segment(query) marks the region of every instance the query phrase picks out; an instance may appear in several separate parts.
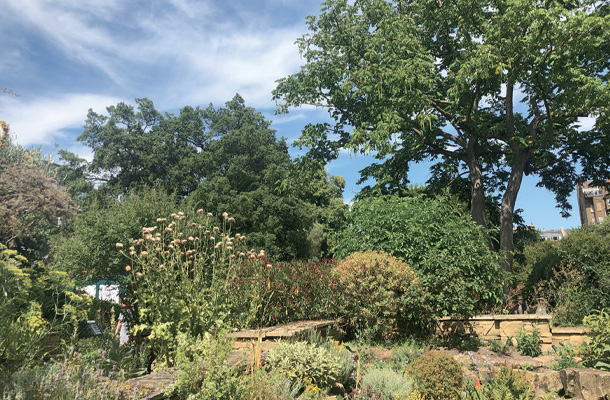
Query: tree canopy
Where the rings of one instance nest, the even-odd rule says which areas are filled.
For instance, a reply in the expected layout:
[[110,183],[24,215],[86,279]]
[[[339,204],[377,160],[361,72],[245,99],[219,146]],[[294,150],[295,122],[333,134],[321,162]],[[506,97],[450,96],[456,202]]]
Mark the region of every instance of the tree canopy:
[[[454,177],[466,170],[470,181],[470,204],[472,219],[483,227],[487,225],[484,206],[486,194],[498,191],[502,194],[500,247],[508,252],[507,269],[511,264],[514,207],[524,173],[539,177],[539,184],[553,192],[564,215],[569,211],[568,197],[579,179],[608,179],[610,141],[608,137],[610,93],[607,83],[610,42],[610,19],[607,2],[589,1],[485,0],[469,1],[412,0],[408,1],[362,0],[331,0],[324,2],[320,16],[308,18],[309,33],[296,40],[305,62],[300,71],[280,80],[273,94],[282,113],[291,107],[309,104],[328,108],[336,124],[309,125],[304,130],[299,144],[311,147],[312,154],[327,160],[337,157],[340,148],[373,153],[383,162],[364,171],[390,190],[404,186],[408,181],[408,163],[436,159],[434,173]],[[586,126],[580,118],[595,117],[594,126]]]
[[[330,176],[320,163],[297,162],[290,157],[285,140],[277,138],[270,122],[252,108],[246,106],[243,98],[237,95],[223,107],[209,106],[205,108],[183,107],[178,116],[167,113],[162,115],[149,99],[136,99],[136,107],[121,103],[107,108],[108,117],[89,110],[84,130],[78,140],[92,148],[94,154],[91,164],[64,150],[60,154],[64,162],[58,169],[62,181],[76,198],[88,200],[82,207],[91,210],[83,215],[71,240],[81,241],[87,225],[91,226],[86,236],[103,239],[91,244],[93,249],[109,249],[117,240],[107,240],[103,225],[107,222],[103,217],[100,226],[95,215],[107,207],[109,216],[118,212],[116,222],[121,226],[135,221],[118,211],[128,204],[117,200],[152,187],[174,197],[176,201],[187,201],[185,206],[195,210],[201,208],[216,215],[227,212],[236,219],[236,229],[249,237],[248,243],[253,247],[265,249],[269,255],[284,259],[297,257],[318,258],[328,254],[330,229],[342,224],[345,205],[342,200],[344,178]],[[70,250],[65,253],[69,264],[86,264],[89,271],[92,267],[86,250],[81,256]],[[147,224],[144,220],[139,220],[128,233]],[[93,190],[93,181],[99,183],[98,189]],[[116,262],[109,259],[113,271]]]
[[18,250],[32,260],[36,260],[45,256],[48,249],[48,242],[51,235],[58,232],[62,224],[66,223],[74,216],[75,208],[69,195],[56,181],[52,163],[40,154],[40,150],[34,149],[28,150],[12,142],[8,136],[2,140],[0,148],[0,242]]

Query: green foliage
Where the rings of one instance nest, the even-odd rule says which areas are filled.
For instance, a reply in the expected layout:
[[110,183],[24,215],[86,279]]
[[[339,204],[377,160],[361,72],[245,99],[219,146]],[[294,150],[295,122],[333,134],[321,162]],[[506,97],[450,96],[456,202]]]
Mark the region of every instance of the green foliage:
[[434,315],[440,316],[453,315],[473,315],[486,307],[497,303],[502,297],[502,274],[498,258],[489,249],[484,233],[473,223],[454,197],[446,195],[430,198],[420,195],[410,197],[384,196],[361,199],[354,203],[348,217],[349,227],[339,233],[336,256],[343,257],[355,251],[380,250],[406,262],[418,273],[426,290],[429,294]]
[[141,376],[147,373],[152,361],[150,350],[148,346],[140,345],[132,341],[124,345],[120,345],[118,340],[110,330],[104,330],[100,336],[95,336],[78,340],[69,347],[66,356],[77,359],[81,362],[103,372],[103,376],[112,375],[119,376],[124,379],[128,379]]
[[4,245],[0,244],[0,330],[0,372],[6,369],[13,370],[28,366],[39,360],[46,354],[57,349],[50,347],[47,337],[50,332],[57,332],[65,341],[73,338],[79,321],[85,320],[87,316],[86,312],[90,299],[87,295],[74,293],[74,283],[65,272],[49,270],[43,267],[28,268],[26,259],[13,250],[7,249]]
[[229,274],[233,280],[227,295],[231,305],[232,313],[244,316],[235,321],[239,326],[250,327],[260,327],[293,321],[329,318],[334,316],[336,295],[331,289],[329,283],[332,277],[331,273],[335,261],[326,260],[316,263],[309,263],[302,261],[296,261],[275,263],[268,261],[264,255],[257,256],[251,253],[252,258],[243,262],[232,264]]
[[524,251],[525,261],[521,266],[521,279],[527,279],[526,295],[531,298],[543,297],[553,313],[553,323],[557,325],[579,325],[584,317],[598,309],[610,307],[610,293],[607,289],[610,285],[610,220],[603,223],[588,225],[572,230],[569,236],[556,243],[545,242],[530,246]]
[[583,366],[574,359],[576,354],[573,346],[569,344],[559,343],[555,348],[555,358],[556,362],[548,366],[549,370],[550,369],[560,370],[568,368],[578,368]]
[[410,363],[420,356],[425,351],[425,347],[419,342],[409,337],[404,343],[399,346],[392,349],[392,355],[390,359],[390,365],[393,370],[404,373],[407,369]]
[[490,343],[489,347],[491,351],[495,352],[498,354],[502,355],[506,355],[510,354],[510,347],[506,344],[505,344],[498,340],[495,340]]
[[234,280],[228,273],[233,270],[233,265],[250,256],[251,252],[245,253],[244,242],[246,237],[232,232],[231,227],[235,220],[226,213],[219,219],[198,209],[194,214],[174,213],[168,218],[158,218],[155,226],[142,228],[141,239],[131,239],[127,244],[117,243],[116,247],[130,259],[124,269],[127,275],[127,294],[136,311],[136,320],[131,329],[132,334],[149,333],[149,344],[160,362],[170,363],[170,356],[175,350],[175,340],[180,332],[195,337],[229,326],[243,316],[230,314],[231,306],[228,300],[229,287]]
[[28,150],[8,141],[0,149],[0,243],[5,244],[9,247],[17,249],[31,260],[37,260],[44,259],[48,254],[50,236],[61,231],[60,221],[65,224],[74,216],[75,208],[68,194],[64,189],[58,186],[52,166],[52,160],[42,156],[40,150],[32,149]]
[[116,250],[115,243],[126,243],[129,239],[139,237],[143,226],[153,226],[157,218],[168,215],[175,210],[177,206],[175,198],[169,195],[160,186],[128,193],[120,201],[105,196],[92,201],[70,226],[70,230],[54,241],[49,262],[55,268],[67,271],[79,284],[85,284],[103,279],[110,279],[118,281],[124,273],[124,268],[128,261],[127,257]]
[[413,381],[407,376],[388,368],[372,368],[365,373],[362,378],[361,387],[366,388],[369,393],[374,394],[373,398],[384,400],[394,400],[403,393],[411,393],[413,389]]
[[339,298],[337,302],[340,314],[345,320],[349,328],[367,339],[386,339],[396,337],[401,333],[421,335],[428,329],[430,310],[426,300],[428,296],[415,272],[405,263],[383,252],[366,251],[368,252],[357,252],[338,262],[333,272],[333,285]]
[[589,367],[610,371],[610,314],[603,310],[585,317],[583,322],[587,328],[588,335],[591,339],[583,346],[582,350],[583,364]]
[[[249,242],[255,248],[263,248],[275,257],[284,260],[309,257],[316,258],[327,253],[327,234],[323,231],[340,222],[345,206],[342,201],[342,193],[345,183],[342,178],[329,176],[318,164],[295,164],[290,157],[285,141],[277,139],[273,130],[268,127],[272,124],[252,108],[246,107],[243,98],[237,95],[222,108],[216,109],[211,106],[204,112],[210,123],[210,134],[218,138],[210,142],[201,152],[201,175],[205,178],[189,197],[195,207],[218,212],[228,212],[236,218],[236,229],[249,236]],[[322,232],[314,232],[315,223],[322,224]]]
[[312,384],[323,389],[329,388],[342,377],[342,371],[349,352],[340,345],[331,346],[310,344],[304,341],[293,342],[295,343],[280,342],[269,351],[266,360],[270,367],[281,371],[287,375],[293,381]]
[[0,376],[0,400],[25,400],[38,399],[61,400],[70,399],[97,400],[101,399],[116,400],[140,399],[146,395],[136,387],[120,382],[124,377],[119,374],[109,376],[99,369],[92,368],[80,359],[67,359],[60,362],[53,361],[37,367],[16,372],[7,376]]
[[[540,184],[553,192],[565,215],[571,207],[568,200],[577,180],[585,176],[602,180],[609,178],[608,137],[608,90],[606,80],[610,15],[592,1],[546,3],[533,0],[498,4],[488,1],[398,1],[376,0],[358,1],[330,0],[324,2],[319,16],[310,16],[307,20],[309,32],[297,40],[304,64],[298,72],[280,80],[273,94],[281,112],[306,104],[326,107],[336,124],[307,125],[297,145],[310,147],[309,157],[327,160],[336,159],[341,149],[374,154],[382,163],[366,173],[391,191],[408,184],[408,163],[426,160],[439,161],[433,168],[449,181],[468,171],[471,188],[471,212],[477,223],[485,225],[485,194],[494,191],[503,193],[500,244],[503,250],[512,250],[514,206],[524,174],[537,176]],[[581,129],[580,116],[600,116],[596,124],[588,129]],[[519,92],[524,93],[524,106],[518,105],[515,98]]]
[[470,383],[466,385],[464,400],[530,400],[531,387],[526,379],[524,374],[507,366],[503,366],[498,370],[494,370],[490,380],[478,388]]
[[532,328],[530,333],[527,332],[524,325],[521,327],[516,338],[517,346],[518,350],[520,354],[532,357],[536,357],[542,354],[541,345],[542,341],[541,340],[540,331],[538,327],[532,324]]
[[408,372],[413,378],[419,391],[432,398],[441,400],[455,398],[459,397],[463,381],[463,373],[460,364],[453,359],[450,355],[436,351],[428,351],[421,356],[412,363]]
[[228,356],[232,353],[231,342],[226,339],[225,335],[221,332],[215,337],[207,333],[196,338],[192,338],[185,334],[180,334],[177,339],[178,344],[176,354],[176,365],[178,369],[178,378],[176,382],[168,391],[175,390],[179,398],[191,400],[204,399],[215,399],[222,400],[232,398],[240,399],[244,388],[239,379],[236,368],[227,368]]
[[[228,212],[237,219],[236,229],[250,237],[250,243],[256,248],[264,248],[276,257],[281,259],[306,258],[318,259],[328,254],[330,231],[343,224],[343,213],[347,206],[342,202],[342,193],[345,183],[344,178],[331,176],[318,163],[294,162],[289,155],[285,141],[277,139],[267,120],[252,108],[246,106],[243,98],[237,95],[223,107],[217,109],[212,105],[204,109],[184,107],[178,116],[159,113],[149,99],[136,99],[137,109],[124,103],[108,107],[108,118],[90,110],[83,134],[77,139],[93,149],[94,157],[89,165],[68,152],[61,153],[64,164],[59,167],[61,178],[75,196],[85,199],[86,203],[120,197],[152,187],[181,199],[188,199],[189,208],[203,208],[215,213]],[[90,176],[101,176],[102,184],[92,193],[87,183],[91,184]]]

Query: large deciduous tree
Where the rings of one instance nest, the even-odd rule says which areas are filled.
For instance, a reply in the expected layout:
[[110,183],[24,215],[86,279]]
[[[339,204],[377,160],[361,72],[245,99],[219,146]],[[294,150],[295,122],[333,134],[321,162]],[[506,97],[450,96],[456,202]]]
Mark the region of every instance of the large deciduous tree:
[[[513,211],[524,173],[539,176],[539,184],[554,192],[562,213],[566,215],[571,207],[567,199],[578,179],[608,179],[610,140],[607,136],[610,98],[607,77],[610,60],[610,20],[607,1],[469,0],[392,0],[331,0],[324,2],[320,17],[308,17],[309,32],[297,41],[305,63],[299,72],[280,80],[273,94],[283,113],[293,106],[309,104],[329,108],[336,125],[309,125],[304,131],[300,142],[328,159],[336,157],[340,148],[373,153],[385,162],[366,171],[387,186],[407,183],[408,162],[440,158],[438,172],[446,174],[465,171],[469,174],[471,217],[481,226],[487,226],[484,206],[486,194],[497,190],[502,194],[500,247],[508,253],[507,269],[511,269],[513,242]],[[581,118],[596,118],[592,127],[582,123]]]
[[295,257],[319,257],[319,251],[311,248],[324,244],[324,238],[315,240],[309,235],[316,222],[328,227],[340,219],[345,206],[342,202],[342,191],[344,183],[341,178],[328,176],[320,164],[296,165],[289,155],[287,145],[283,139],[278,140],[266,119],[252,108],[246,107],[243,98],[236,96],[222,108],[209,107],[203,112],[209,122],[209,134],[217,139],[210,141],[207,147],[201,151],[201,175],[203,179],[197,188],[189,197],[197,206],[216,213],[227,212],[236,219],[236,230],[248,235],[251,246],[267,250],[271,256],[289,260]]
[[43,158],[38,150],[34,149],[29,150],[13,143],[7,135],[3,140],[0,147],[0,242],[18,250],[32,260],[37,260],[47,255],[49,237],[59,231],[61,224],[66,222],[73,217],[75,209],[71,199],[67,192],[59,186],[55,179],[50,160]]

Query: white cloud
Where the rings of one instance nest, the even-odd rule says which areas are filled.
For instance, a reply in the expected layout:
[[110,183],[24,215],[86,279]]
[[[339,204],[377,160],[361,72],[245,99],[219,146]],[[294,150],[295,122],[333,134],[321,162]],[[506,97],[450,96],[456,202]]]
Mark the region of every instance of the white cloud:
[[1,118],[11,125],[11,134],[16,136],[16,142],[24,146],[35,145],[50,145],[60,141],[67,135],[66,129],[82,129],[86,118],[88,109],[92,108],[98,112],[104,111],[107,106],[115,104],[121,100],[115,97],[104,96],[91,94],[65,94],[60,96],[39,98],[26,102],[23,97],[0,96],[0,108],[2,112]]

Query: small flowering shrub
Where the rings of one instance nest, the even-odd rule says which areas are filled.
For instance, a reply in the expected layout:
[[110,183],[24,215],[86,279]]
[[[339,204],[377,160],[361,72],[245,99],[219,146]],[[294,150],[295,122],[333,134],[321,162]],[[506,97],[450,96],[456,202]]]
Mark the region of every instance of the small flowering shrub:
[[62,343],[51,346],[47,339],[49,332],[58,332],[61,336],[64,344],[73,339],[78,322],[87,319],[87,308],[91,302],[90,297],[85,294],[76,293],[74,283],[65,272],[49,270],[43,266],[31,269],[27,259],[0,243],[0,315],[0,372],[12,371],[38,363],[49,352],[58,351]]
[[361,387],[369,389],[368,391],[375,394],[375,398],[382,400],[394,400],[403,393],[411,393],[413,389],[413,382],[409,377],[398,372],[396,372],[388,368],[373,368],[365,373],[362,378]]
[[323,389],[327,389],[340,380],[344,367],[345,360],[352,358],[348,351],[340,346],[316,345],[303,341],[293,343],[281,342],[271,349],[268,354],[266,359],[271,368],[279,370],[286,374],[293,381],[302,383],[306,386],[315,386]]
[[436,351],[430,351],[425,353],[413,362],[408,370],[409,375],[414,379],[418,391],[431,398],[438,400],[442,400],[455,398],[459,398],[463,380],[463,373],[460,364],[449,355]]
[[405,263],[383,252],[366,251],[354,253],[343,260],[339,260],[333,271],[333,282],[335,282],[335,292],[339,299],[339,310],[349,329],[371,339],[388,339],[403,333],[421,335],[426,329],[429,322],[430,310],[426,303],[427,294],[413,269]]
[[292,321],[318,319],[332,317],[334,308],[333,303],[334,295],[329,285],[332,269],[335,264],[334,260],[323,260],[317,263],[310,263],[303,261],[296,261],[276,263],[269,263],[265,257],[259,258],[252,252],[246,262],[232,264],[229,276],[233,279],[230,283],[230,293],[227,300],[231,302],[233,313],[243,315],[240,321],[244,327],[268,326]]
[[117,247],[128,254],[131,263],[124,268],[129,277],[128,290],[132,298],[137,321],[131,329],[132,334],[147,333],[150,345],[160,361],[171,365],[170,355],[175,351],[175,341],[179,333],[185,333],[192,337],[196,337],[231,324],[230,306],[227,301],[228,283],[233,281],[228,275],[235,263],[247,257],[244,246],[245,237],[231,232],[231,226],[235,221],[225,213],[220,221],[210,214],[198,209],[196,214],[188,217],[182,213],[173,214],[168,218],[158,218],[156,226],[142,228],[142,237],[127,244],[117,243]]

